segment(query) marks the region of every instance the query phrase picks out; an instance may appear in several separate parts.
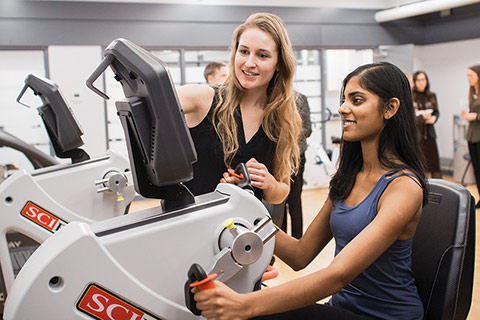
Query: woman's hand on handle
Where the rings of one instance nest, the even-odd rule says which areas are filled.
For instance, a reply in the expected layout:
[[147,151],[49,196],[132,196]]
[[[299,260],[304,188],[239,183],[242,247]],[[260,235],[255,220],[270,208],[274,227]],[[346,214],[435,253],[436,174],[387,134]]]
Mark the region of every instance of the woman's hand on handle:
[[234,291],[220,281],[214,281],[215,289],[210,289],[199,292],[194,288],[195,293],[194,297],[198,309],[202,311],[202,316],[209,320],[218,320],[222,319],[229,320],[242,320],[250,318],[247,313],[248,309],[248,305],[246,303],[245,295],[239,294]]
[[259,162],[255,158],[251,158],[246,164],[248,172],[249,172],[252,186],[263,190],[263,198],[267,201],[274,204],[278,204],[283,202],[286,198],[290,190],[290,181],[288,177],[285,181],[279,181],[272,175],[264,164]]

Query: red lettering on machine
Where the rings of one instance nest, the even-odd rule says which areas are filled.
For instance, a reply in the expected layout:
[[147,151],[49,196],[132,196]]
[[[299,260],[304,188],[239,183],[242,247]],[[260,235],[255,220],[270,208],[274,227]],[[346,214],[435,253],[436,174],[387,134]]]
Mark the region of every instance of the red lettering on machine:
[[29,220],[53,233],[59,230],[62,226],[66,225],[66,222],[57,217],[53,214],[47,211],[34,203],[28,200],[27,202],[21,211],[21,215]]
[[94,284],[90,284],[84,292],[77,305],[77,309],[99,320],[162,320],[146,313],[140,309],[122,300],[114,295]]

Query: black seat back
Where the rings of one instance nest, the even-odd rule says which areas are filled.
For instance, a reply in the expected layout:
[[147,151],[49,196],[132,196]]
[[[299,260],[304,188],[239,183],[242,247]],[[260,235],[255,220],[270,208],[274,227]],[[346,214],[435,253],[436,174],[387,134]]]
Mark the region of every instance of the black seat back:
[[194,196],[182,183],[193,178],[193,169],[192,165],[198,158],[171,78],[166,64],[148,51],[125,39],[115,39],[104,51],[105,58],[88,79],[86,83],[89,88],[107,100],[107,95],[93,85],[95,80],[110,66],[115,75],[115,79],[121,83],[126,98],[115,103],[125,134],[135,188],[138,193],[147,198],[162,199],[164,207],[175,208],[194,203]]
[[471,302],[475,256],[475,205],[474,198],[466,188],[454,183],[439,179],[429,179],[429,203],[424,208],[413,242],[412,255],[413,269],[419,294],[423,302],[425,311],[424,319],[466,319]]
[[91,159],[90,157],[84,150],[79,148],[84,144],[82,139],[83,131],[74,114],[61,93],[57,84],[48,79],[29,74],[26,78],[24,87],[17,98],[17,102],[28,107],[20,101],[27,89],[31,88],[35,95],[39,96],[43,105],[37,108],[38,112],[42,119],[55,152],[56,156],[63,159],[70,158],[72,163],[77,163]]

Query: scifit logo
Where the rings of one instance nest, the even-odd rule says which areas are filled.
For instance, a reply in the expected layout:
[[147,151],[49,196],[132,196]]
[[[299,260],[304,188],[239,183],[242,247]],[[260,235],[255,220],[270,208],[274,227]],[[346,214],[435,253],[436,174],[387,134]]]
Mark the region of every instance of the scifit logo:
[[94,284],[90,284],[82,295],[77,305],[77,309],[99,320],[161,320],[161,319],[148,314],[144,311],[121,299],[115,295]]
[[45,229],[53,233],[59,230],[63,226],[67,224],[67,223],[39,206],[28,200],[27,202],[21,211],[21,215],[26,218]]

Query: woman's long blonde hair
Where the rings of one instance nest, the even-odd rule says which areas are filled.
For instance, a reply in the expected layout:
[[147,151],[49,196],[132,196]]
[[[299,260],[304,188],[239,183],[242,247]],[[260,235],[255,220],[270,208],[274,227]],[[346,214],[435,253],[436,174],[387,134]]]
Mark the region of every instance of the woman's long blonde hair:
[[295,104],[295,94],[293,88],[293,79],[296,62],[292,47],[283,21],[278,16],[268,13],[257,13],[252,15],[241,25],[234,32],[229,63],[230,72],[224,84],[219,87],[219,101],[214,111],[214,127],[221,140],[224,153],[225,166],[229,167],[238,150],[239,146],[237,135],[237,125],[234,118],[234,113],[240,102],[245,92],[235,74],[235,58],[241,36],[244,31],[251,28],[258,28],[272,37],[277,47],[278,55],[277,70],[271,80],[267,89],[267,101],[265,106],[262,127],[268,138],[277,143],[273,164],[273,175],[277,180],[281,181],[295,173],[298,169],[299,155],[298,140],[302,125],[301,120]]

